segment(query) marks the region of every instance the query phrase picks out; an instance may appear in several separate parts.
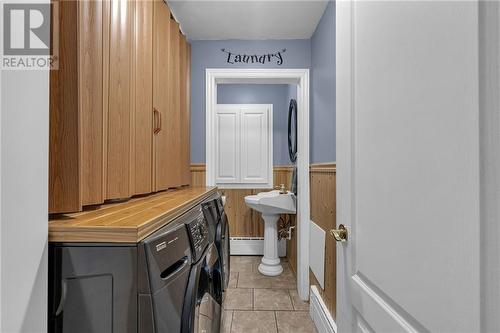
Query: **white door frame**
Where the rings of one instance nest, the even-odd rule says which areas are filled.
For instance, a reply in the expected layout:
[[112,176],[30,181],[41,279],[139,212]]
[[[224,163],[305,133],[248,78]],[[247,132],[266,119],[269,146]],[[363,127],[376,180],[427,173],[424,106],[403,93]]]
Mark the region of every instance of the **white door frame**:
[[214,140],[214,126],[213,122],[217,101],[217,84],[225,83],[242,84],[297,84],[298,123],[297,128],[298,133],[297,144],[298,148],[297,165],[298,190],[297,221],[297,287],[300,298],[307,301],[309,294],[309,243],[310,203],[309,170],[310,166],[309,151],[309,69],[206,69],[206,186],[215,186],[215,176],[214,161],[215,157]]

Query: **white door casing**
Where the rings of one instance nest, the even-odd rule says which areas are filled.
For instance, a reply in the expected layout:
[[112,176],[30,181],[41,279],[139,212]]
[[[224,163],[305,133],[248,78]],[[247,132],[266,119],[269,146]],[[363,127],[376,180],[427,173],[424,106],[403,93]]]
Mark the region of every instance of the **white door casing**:
[[337,317],[339,332],[480,332],[479,300],[480,284],[479,230],[478,21],[478,1],[343,1],[336,3],[337,153],[337,224],[345,224],[349,230],[348,242],[337,245]]
[[248,84],[297,84],[298,122],[297,128],[298,134],[297,179],[298,184],[297,191],[297,260],[297,286],[299,295],[302,300],[309,300],[309,244],[310,196],[309,167],[310,169],[309,149],[309,69],[280,69],[264,68],[260,69],[232,68],[223,69],[206,69],[206,186],[215,186],[215,168],[214,125],[214,114],[217,103],[217,84],[243,83]]

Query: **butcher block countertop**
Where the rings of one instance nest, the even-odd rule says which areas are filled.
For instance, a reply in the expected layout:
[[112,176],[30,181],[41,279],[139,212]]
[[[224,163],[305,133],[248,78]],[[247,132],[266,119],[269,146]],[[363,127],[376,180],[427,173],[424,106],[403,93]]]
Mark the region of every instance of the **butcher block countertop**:
[[95,209],[82,212],[53,216],[49,221],[49,242],[81,242],[104,243],[137,243],[155,231],[159,229],[215,193],[218,189],[214,187],[187,187],[158,193],[145,197],[133,198],[125,202],[100,205]]

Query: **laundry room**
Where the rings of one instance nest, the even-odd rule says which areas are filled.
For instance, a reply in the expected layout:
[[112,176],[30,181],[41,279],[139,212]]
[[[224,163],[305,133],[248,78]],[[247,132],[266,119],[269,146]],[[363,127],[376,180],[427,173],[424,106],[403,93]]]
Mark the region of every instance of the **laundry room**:
[[442,1],[268,0],[3,0],[0,9],[0,178],[0,333],[209,333],[500,332],[500,96],[500,1],[460,0]]

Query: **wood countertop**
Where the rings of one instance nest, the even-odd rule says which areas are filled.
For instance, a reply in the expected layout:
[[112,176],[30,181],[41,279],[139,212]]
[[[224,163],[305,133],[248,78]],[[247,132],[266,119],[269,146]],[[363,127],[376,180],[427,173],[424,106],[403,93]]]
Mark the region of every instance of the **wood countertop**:
[[108,243],[137,243],[170,222],[217,192],[217,187],[187,187],[154,194],[146,197],[133,198],[125,202],[102,205],[93,210],[69,214],[64,214],[53,217],[49,220],[49,242],[77,242]]

